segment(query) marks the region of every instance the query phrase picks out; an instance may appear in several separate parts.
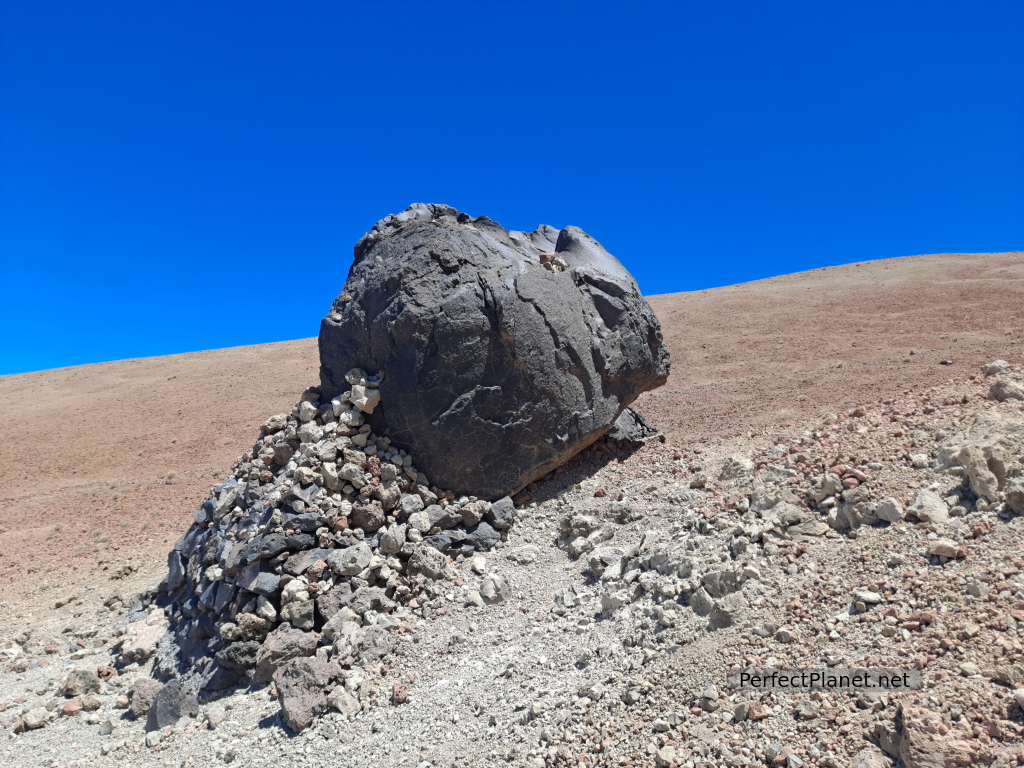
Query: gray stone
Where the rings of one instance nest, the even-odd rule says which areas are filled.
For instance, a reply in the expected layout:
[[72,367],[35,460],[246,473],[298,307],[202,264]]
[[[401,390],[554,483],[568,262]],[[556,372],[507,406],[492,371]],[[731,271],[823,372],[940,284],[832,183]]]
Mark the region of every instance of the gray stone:
[[348,667],[358,664],[367,664],[379,661],[391,653],[395,647],[395,639],[385,628],[375,625],[360,627],[353,622],[342,622],[338,627],[334,635],[332,657],[338,664]]
[[702,586],[696,590],[689,598],[689,605],[697,615],[706,616],[710,614],[714,607],[714,600]]
[[1024,515],[1024,478],[1019,477],[1008,480],[1005,494],[1007,506],[1016,514]]
[[734,592],[715,601],[709,617],[709,627],[716,629],[729,627],[738,623],[748,608],[748,603],[741,593]]
[[1009,400],[1024,400],[1024,386],[1018,383],[1005,378],[1000,378],[993,383],[990,389],[990,397],[1001,402]]
[[931,462],[930,457],[924,453],[910,454],[911,465],[915,468],[920,469],[927,468]]
[[359,712],[361,708],[358,700],[341,685],[335,687],[327,697],[327,704],[331,707],[345,716],[350,716]]
[[832,473],[825,473],[816,483],[813,487],[811,492],[811,496],[814,501],[820,503],[825,499],[843,491],[842,481],[839,476]]
[[1001,359],[997,359],[983,366],[983,374],[987,377],[999,374],[1003,372],[1009,368],[1009,363],[1006,361]]
[[889,768],[890,762],[879,748],[869,745],[860,750],[852,759],[852,768]]
[[874,512],[878,519],[892,523],[901,522],[904,518],[904,510],[899,501],[891,497],[886,497],[880,501]]
[[352,610],[361,616],[369,611],[384,612],[392,610],[395,606],[395,602],[386,596],[386,590],[381,587],[361,587],[354,592],[348,606]]
[[406,526],[397,523],[390,526],[380,537],[380,551],[384,554],[395,554],[401,551],[406,541]]
[[702,580],[704,587],[711,596],[715,598],[720,598],[739,589],[741,581],[740,575],[737,571],[712,571],[705,575]]
[[540,550],[538,546],[533,544],[528,544],[516,548],[510,551],[508,556],[510,560],[520,565],[528,565],[536,561],[540,554]]
[[970,489],[979,497],[993,503],[998,498],[999,480],[991,470],[989,464],[989,458],[983,448],[976,446],[966,446],[960,452],[957,458],[957,463],[966,471]]
[[272,679],[274,673],[281,665],[290,660],[315,654],[318,643],[316,635],[311,632],[302,631],[285,624],[283,624],[268,635],[256,656],[256,668],[255,681],[266,682]]
[[298,733],[308,728],[319,715],[325,711],[328,705],[327,691],[331,689],[331,683],[341,677],[341,669],[337,664],[314,657],[293,659],[285,663],[274,673],[273,678],[282,712],[287,725]]
[[[446,206],[417,204],[403,213],[385,218],[355,246],[355,263],[320,332],[321,394],[330,399],[350,389],[343,376],[354,367],[385,374],[380,386],[383,404],[365,417],[378,434],[386,434],[417,457],[419,468],[438,486],[490,500],[512,494],[559,465],[606,431],[638,394],[665,383],[670,358],[656,318],[627,271],[592,238],[577,228],[540,228],[531,234],[509,232],[484,216],[475,220]],[[540,253],[554,251],[567,269],[541,264]]]
[[194,716],[198,714],[199,708],[195,694],[182,688],[179,680],[173,679],[161,688],[155,696],[149,710],[145,728],[147,732],[156,731],[176,725],[179,719],[184,716]]
[[479,552],[485,552],[491,550],[501,541],[501,534],[493,528],[487,522],[482,522],[473,528],[468,530],[465,543],[473,547],[473,549]]
[[956,542],[945,538],[939,538],[929,543],[927,550],[928,555],[950,558],[955,558],[957,554],[958,548]]
[[304,600],[293,602],[283,606],[280,613],[282,621],[286,621],[292,624],[296,629],[308,631],[314,629],[314,623],[315,603],[311,600]]
[[752,474],[755,467],[754,463],[750,458],[740,455],[734,455],[726,459],[720,472],[719,480],[727,480],[741,478]]
[[101,680],[95,673],[87,670],[74,670],[67,675],[60,688],[60,694],[68,698],[81,696],[87,693],[95,693],[99,691],[101,687]]
[[133,717],[140,719],[148,713],[157,694],[163,686],[159,681],[144,676],[135,680],[128,692],[129,710]]
[[416,546],[407,564],[407,570],[412,575],[421,574],[431,579],[439,579],[446,575],[450,569],[445,555],[425,542]]
[[400,512],[403,516],[408,516],[424,510],[424,505],[422,500],[418,495],[412,494],[405,494],[400,497],[398,505]]
[[20,718],[19,726],[16,730],[20,731],[35,730],[45,727],[49,722],[49,711],[44,707],[41,706],[32,708]]
[[628,553],[621,547],[599,547],[592,552],[588,560],[588,566],[595,575],[602,576],[606,575],[610,578],[617,578],[621,573],[622,563]]
[[492,503],[488,512],[484,515],[484,520],[497,530],[505,530],[510,529],[514,521],[515,508],[512,500],[508,495]]
[[480,584],[479,593],[483,600],[489,604],[499,603],[511,598],[512,594],[511,589],[508,583],[502,576],[495,574],[490,574],[483,579]]
[[941,523],[949,521],[949,509],[943,500],[937,493],[927,490],[921,490],[911,506],[910,511],[921,520],[926,522]]
[[327,557],[326,562],[335,573],[342,576],[355,576],[368,566],[373,554],[368,544],[362,542],[344,549],[332,551]]

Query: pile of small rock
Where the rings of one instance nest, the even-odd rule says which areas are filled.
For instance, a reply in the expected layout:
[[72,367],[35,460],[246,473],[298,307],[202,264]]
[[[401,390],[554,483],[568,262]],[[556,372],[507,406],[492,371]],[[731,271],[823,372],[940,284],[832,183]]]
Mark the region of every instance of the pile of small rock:
[[[691,466],[691,478],[659,490],[670,508],[664,529],[651,524],[617,527],[634,503],[596,500],[562,516],[560,547],[586,564],[592,580],[560,589],[550,610],[556,621],[581,622],[592,617],[611,623],[626,648],[643,649],[643,674],[613,675],[579,692],[591,700],[585,715],[561,724],[568,735],[605,722],[618,735],[601,742],[608,761],[644,750],[657,766],[750,765],[885,766],[898,759],[911,768],[941,764],[1000,764],[1012,754],[1023,765],[1021,714],[1024,703],[1024,577],[1024,563],[1016,557],[1024,498],[1024,397],[1007,396],[1021,386],[1005,365],[992,364],[982,376],[852,410],[845,418],[826,414],[823,423],[755,455],[727,457],[720,471]],[[705,678],[708,669],[862,665],[924,670],[925,689],[898,693],[799,693],[719,691]],[[535,749],[537,765],[573,765],[577,754],[556,734]],[[592,660],[583,652],[576,665],[586,670]]]
[[[375,435],[363,419],[380,404],[379,377],[354,368],[345,376],[351,388],[329,402],[320,403],[318,389],[308,388],[290,414],[275,415],[262,424],[260,440],[237,463],[233,477],[213,490],[193,516],[195,521],[170,552],[168,575],[160,585],[161,599],[170,627],[158,660],[157,673],[180,678],[184,687],[209,697],[246,679],[276,683],[280,696],[289,690],[323,688],[343,676],[341,668],[382,658],[393,649],[399,616],[428,610],[416,601],[433,596],[435,581],[453,575],[452,561],[492,549],[512,524],[515,507],[508,496],[493,503],[432,487],[405,451],[395,448],[387,437]],[[488,582],[481,585],[479,604],[502,600],[502,585]],[[309,724],[302,717],[290,719],[297,729]]]

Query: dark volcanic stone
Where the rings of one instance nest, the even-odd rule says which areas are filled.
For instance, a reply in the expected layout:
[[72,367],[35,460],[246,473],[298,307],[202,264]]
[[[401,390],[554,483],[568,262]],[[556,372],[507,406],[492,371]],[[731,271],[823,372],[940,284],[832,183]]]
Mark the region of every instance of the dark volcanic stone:
[[272,559],[289,548],[286,537],[282,534],[275,533],[261,536],[254,539],[247,545],[242,558],[244,563],[248,564],[257,560]]
[[469,530],[465,542],[479,552],[489,551],[500,542],[501,538],[500,533],[497,531],[486,522],[481,522],[476,526]]
[[608,437],[621,442],[642,442],[658,434],[657,430],[651,425],[646,420],[640,413],[631,408],[626,408],[615,421],[608,433]]
[[234,685],[245,677],[244,673],[240,670],[227,668],[215,660],[210,666],[203,682],[203,692],[208,696],[213,692],[221,691]]
[[494,528],[500,530],[505,530],[510,529],[514,521],[514,516],[515,508],[512,499],[506,496],[492,503],[488,512],[483,519]]
[[451,548],[453,542],[451,537],[449,535],[439,534],[424,537],[422,543],[440,551],[445,552]]
[[[485,217],[474,219],[447,206],[419,204],[381,221],[355,246],[355,263],[320,332],[321,394],[324,401],[350,388],[344,377],[352,367],[385,374],[380,386],[382,402],[367,419],[375,430],[412,452],[419,467],[435,485],[489,500],[513,494],[603,435],[629,403],[667,380],[669,359],[658,321],[628,271],[590,236],[574,226],[560,231],[544,226],[531,233],[510,232]],[[541,264],[541,253],[557,252],[554,270]]]
[[284,564],[284,571],[289,574],[296,576],[300,576],[318,560],[325,560],[332,550],[317,548],[299,552],[291,556]]
[[147,732],[174,726],[182,716],[195,716],[198,712],[198,701],[194,693],[183,689],[179,681],[175,678],[163,686],[154,698],[148,712],[147,722],[145,728]]
[[320,622],[325,623],[335,616],[341,608],[347,605],[351,602],[353,594],[351,585],[347,582],[341,582],[326,593],[316,598],[315,605]]
[[236,582],[241,588],[251,592],[269,597],[275,594],[280,585],[280,575],[263,569],[259,562],[255,562],[240,571]]
[[297,552],[307,550],[313,548],[316,544],[316,539],[312,534],[306,533],[297,533],[286,537],[286,550],[292,552]]
[[457,508],[450,507],[444,508],[435,504],[427,507],[426,510],[431,527],[437,527],[443,530],[450,529],[462,523],[462,517]]
[[316,531],[323,523],[323,517],[316,513],[305,513],[301,514],[294,514],[285,516],[283,520],[283,527],[304,533],[311,533]]
[[250,669],[256,666],[256,656],[262,644],[256,640],[248,640],[233,642],[216,654],[216,660],[228,669],[239,671]]

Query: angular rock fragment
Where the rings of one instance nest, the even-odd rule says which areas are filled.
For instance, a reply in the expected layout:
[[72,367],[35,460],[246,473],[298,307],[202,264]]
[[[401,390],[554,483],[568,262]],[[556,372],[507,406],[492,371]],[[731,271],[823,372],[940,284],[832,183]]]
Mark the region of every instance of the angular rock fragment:
[[148,713],[157,694],[163,686],[160,682],[151,678],[144,677],[136,680],[132,685],[128,694],[129,710],[134,718],[140,719]]
[[274,673],[273,678],[282,712],[287,725],[296,732],[304,731],[328,707],[328,692],[332,690],[331,684],[341,676],[341,668],[334,663],[314,657],[310,658],[296,658],[288,661]]
[[179,719],[184,716],[194,716],[198,714],[198,703],[195,694],[182,688],[179,680],[175,679],[161,687],[154,697],[148,712],[145,728],[147,732],[156,731],[176,725]]

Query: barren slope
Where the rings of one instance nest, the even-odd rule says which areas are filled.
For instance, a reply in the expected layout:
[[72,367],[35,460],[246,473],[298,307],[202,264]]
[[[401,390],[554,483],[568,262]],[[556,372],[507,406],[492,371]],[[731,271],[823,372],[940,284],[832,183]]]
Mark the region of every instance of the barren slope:
[[[4,604],[27,602],[42,581],[52,588],[89,583],[105,570],[129,564],[155,574],[171,541],[187,526],[192,510],[254,438],[258,424],[269,415],[289,409],[304,387],[317,381],[316,339],[304,340],[99,364],[0,377],[0,413],[4,426],[4,461],[0,463],[0,571]],[[919,256],[827,268],[718,289],[651,297],[673,357],[673,372],[666,386],[641,398],[638,407],[676,443],[708,442],[741,435],[819,411],[943,382],[1013,348],[1020,358],[1024,304],[1024,253]]]

